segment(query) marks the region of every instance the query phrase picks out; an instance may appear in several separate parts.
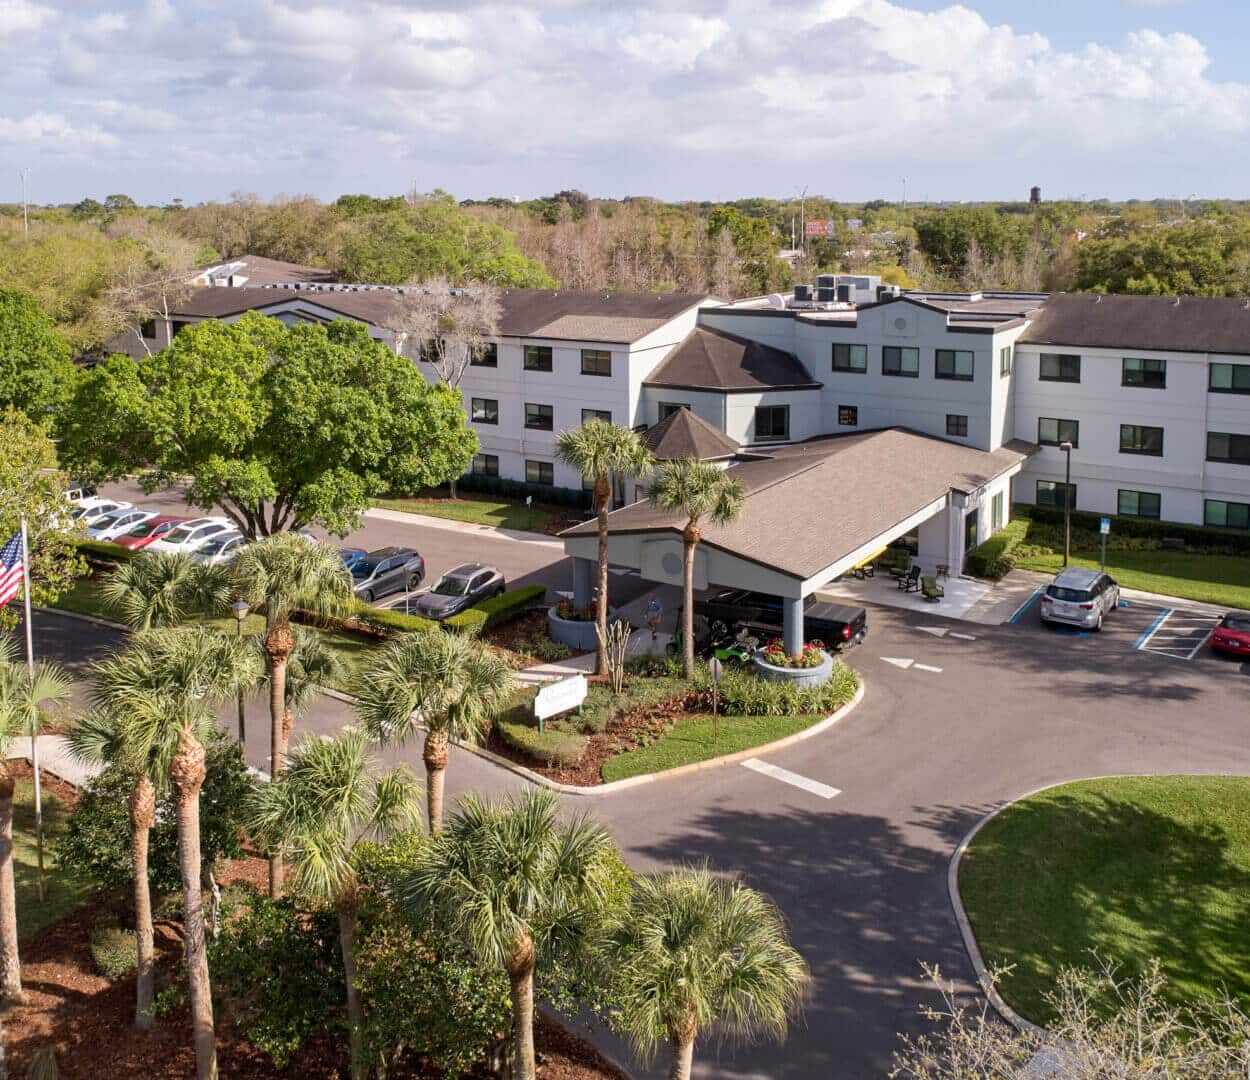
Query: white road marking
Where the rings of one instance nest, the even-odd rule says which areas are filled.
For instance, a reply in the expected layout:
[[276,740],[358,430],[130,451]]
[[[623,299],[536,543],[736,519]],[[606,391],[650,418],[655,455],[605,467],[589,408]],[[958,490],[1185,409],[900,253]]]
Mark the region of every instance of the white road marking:
[[1171,609],[1164,612],[1161,617],[1143,637],[1136,647],[1142,651],[1185,661],[1191,661],[1208,641],[1220,616],[1186,609]]
[[917,630],[939,637],[943,637],[949,632],[947,628],[943,627],[917,626]]
[[941,673],[943,668],[931,666],[919,663],[915,663],[913,667],[917,670],[921,670],[934,673]]
[[913,659],[907,658],[881,657],[881,660],[888,663],[905,670],[911,667],[915,662]]
[[1202,638],[1185,659],[1191,660],[1202,647],[1206,644],[1208,640],[1213,634],[1213,630],[1209,630]]
[[975,641],[977,636],[952,631],[949,635],[953,638],[970,641]]
[[750,758],[741,763],[744,767],[806,791],[827,800],[831,799],[840,794],[840,790],[756,758]]

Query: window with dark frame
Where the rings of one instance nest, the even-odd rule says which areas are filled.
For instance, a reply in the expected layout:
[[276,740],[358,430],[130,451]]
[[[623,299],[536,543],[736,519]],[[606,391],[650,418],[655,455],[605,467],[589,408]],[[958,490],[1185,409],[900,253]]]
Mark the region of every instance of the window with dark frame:
[[1233,393],[1250,394],[1250,364],[1238,364],[1222,363],[1211,363],[1209,367],[1209,391],[1219,393]]
[[611,362],[611,354],[609,350],[581,349],[581,374],[606,377],[612,375]]
[[839,426],[858,426],[858,407],[851,405],[839,405],[837,408],[837,422]]
[[999,357],[999,370],[1000,376],[1006,376],[1011,374],[1013,367],[1013,349],[1011,345],[1000,348]]
[[1079,447],[1079,424],[1078,420],[1039,417],[1038,424],[1038,443],[1042,445],[1059,446],[1065,442],[1070,442],[1074,448]]
[[498,403],[497,399],[471,398],[471,405],[470,418],[473,422],[487,424],[498,424]]
[[192,324],[189,321],[175,320],[170,321],[170,332],[171,340],[177,336],[180,332]]
[[1122,360],[1122,386],[1162,389],[1166,387],[1166,359],[1125,357]]
[[486,343],[473,351],[470,358],[470,366],[490,368],[497,368],[498,364],[497,343]]
[[690,405],[686,403],[660,402],[658,406],[658,420],[662,421],[666,419],[674,413],[683,409],[690,409]]
[[1065,354],[1043,353],[1040,355],[1039,372],[1039,381],[1049,381],[1079,383],[1081,379],[1081,358],[1079,354]]
[[937,349],[935,353],[935,378],[947,380],[966,381],[972,381],[974,377],[974,352],[966,350],[953,350]]
[[1036,504],[1040,506],[1054,507],[1061,509],[1065,507],[1065,490],[1070,494],[1070,502],[1066,503],[1070,508],[1075,509],[1077,505],[1077,485],[1068,485],[1063,482],[1039,480],[1036,483]]
[[755,441],[780,441],[789,439],[789,420],[790,410],[788,405],[778,405],[776,406],[758,406],[755,410]]
[[553,406],[543,404],[525,403],[525,428],[530,429],[551,431],[554,426],[554,415]]
[[612,421],[612,415],[610,411],[583,408],[581,411],[581,423],[583,424],[596,419],[604,421],[610,424]]
[[550,486],[554,485],[554,463],[531,460],[527,459],[525,463],[525,476],[528,483]]
[[1126,424],[1121,424],[1120,429],[1120,439],[1119,448],[1120,452],[1150,456],[1163,456],[1164,429],[1160,427]]
[[857,373],[867,373],[867,346],[855,344],[841,344],[835,343],[832,347],[832,370],[836,372]]
[[886,376],[919,378],[919,349],[912,347],[885,346],[882,350],[882,375]]
[[492,454],[478,453],[473,459],[471,470],[474,475],[498,477],[499,473],[499,459],[497,455]]
[[524,371],[551,372],[553,368],[553,351],[551,346],[528,345],[524,346]]
[[946,432],[948,436],[966,437],[968,433],[968,419],[967,415],[955,414],[946,414]]
[[1215,462],[1250,465],[1250,434],[1225,433],[1209,432],[1207,436],[1207,460]]
[[1204,523],[1211,527],[1250,530],[1250,504],[1208,499],[1204,503]]
[[1157,493],[1120,489],[1118,495],[1117,514],[1121,516],[1129,516],[1147,518],[1157,520],[1161,518],[1161,495]]
[[143,339],[154,340],[156,336],[156,324],[155,319],[149,319],[142,322],[140,326],[140,334]]
[[1006,523],[1005,518],[1005,493],[1000,491],[992,497],[991,506],[991,516],[992,528],[996,531],[1004,527]]

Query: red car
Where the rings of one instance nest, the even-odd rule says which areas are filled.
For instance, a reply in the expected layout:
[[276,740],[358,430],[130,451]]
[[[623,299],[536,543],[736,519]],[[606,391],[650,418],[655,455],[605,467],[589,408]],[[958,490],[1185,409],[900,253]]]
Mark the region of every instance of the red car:
[[1250,659],[1250,613],[1227,613],[1213,631],[1211,641],[1212,648],[1225,654]]
[[119,546],[133,550],[139,550],[161,538],[174,528],[189,519],[183,516],[172,516],[162,515],[149,519],[113,541]]

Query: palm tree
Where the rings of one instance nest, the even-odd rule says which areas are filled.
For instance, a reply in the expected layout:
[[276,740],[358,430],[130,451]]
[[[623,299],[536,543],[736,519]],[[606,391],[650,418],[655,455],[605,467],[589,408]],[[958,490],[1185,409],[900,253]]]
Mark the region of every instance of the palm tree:
[[100,594],[105,606],[117,613],[132,629],[143,630],[180,623],[194,612],[217,614],[224,612],[232,594],[227,570],[223,567],[202,565],[182,553],[152,552],[122,564],[102,580]]
[[644,1058],[652,1056],[659,1042],[668,1041],[671,1053],[669,1080],[689,1080],[696,1036],[709,1025],[719,1026],[733,1037],[754,1038],[767,1033],[783,1039],[788,1017],[799,1005],[809,976],[805,963],[789,943],[781,915],[765,896],[740,884],[720,880],[706,869],[680,870],[635,879],[632,904],[607,939],[604,953],[620,994],[621,1023]]
[[598,633],[597,670],[599,674],[607,674],[608,528],[612,476],[636,478],[649,472],[655,461],[638,433],[597,418],[574,428],[566,429],[557,436],[556,454],[561,461],[576,469],[585,477],[593,479],[593,497],[598,527],[598,590],[596,604],[596,622]]
[[20,1001],[23,996],[21,980],[16,913],[15,870],[13,859],[13,804],[15,781],[7,766],[10,747],[14,739],[28,735],[33,740],[42,724],[41,707],[47,703],[63,701],[68,695],[72,680],[66,671],[54,663],[40,662],[32,669],[18,660],[15,647],[9,638],[0,639],[0,996],[9,1001]]
[[[291,626],[295,644],[287,663],[284,685],[284,709],[282,725],[284,747],[288,745],[296,720],[312,703],[320,692],[322,686],[328,685],[342,678],[346,669],[338,654],[328,647],[320,635],[298,627]],[[260,647],[263,654],[263,642],[257,641]]]
[[537,789],[516,800],[492,807],[469,794],[450,818],[446,830],[433,838],[399,888],[401,899],[413,908],[430,907],[451,933],[466,938],[479,962],[503,967],[510,982],[513,1011],[514,1075],[518,1080],[534,1080],[533,1011],[534,974],[539,958],[565,954],[595,922],[607,903],[614,847],[606,831],[581,819],[561,830],[555,824],[559,805],[553,792]]
[[451,738],[476,741],[481,740],[491,719],[507,702],[512,684],[511,671],[499,656],[469,635],[435,632],[408,634],[389,643],[357,672],[353,713],[369,736],[380,743],[408,741],[422,725],[427,730],[422,754],[427,772],[428,823],[431,833],[442,828],[444,781]]
[[[263,649],[268,662],[271,723],[271,775],[277,777],[283,768],[289,734],[284,722],[287,716],[285,683],[288,664],[297,643],[288,618],[295,607],[327,615],[341,614],[350,609],[353,596],[350,580],[338,550],[296,534],[284,533],[263,538],[245,547],[234,564],[233,576],[243,599],[266,619]],[[275,854],[269,862],[269,894],[277,898],[282,888],[282,863]]]
[[361,1036],[362,1009],[355,981],[354,944],[362,890],[351,860],[356,842],[367,837],[383,840],[394,831],[419,825],[418,785],[406,768],[375,776],[371,766],[364,733],[349,728],[333,738],[304,738],[293,752],[280,779],[257,789],[251,801],[250,830],[261,841],[281,847],[291,868],[290,891],[317,905],[332,905],[338,916],[345,978],[353,1078],[364,1076]]
[[682,532],[683,546],[683,672],[686,679],[692,678],[694,669],[693,612],[693,578],[695,550],[702,536],[702,522],[705,518],[715,525],[729,524],[740,516],[746,498],[742,483],[714,465],[693,459],[664,462],[658,467],[650,494],[650,501],[659,508],[684,515],[687,520]]
[[142,759],[167,759],[167,779],[175,792],[180,871],[182,880],[185,948],[198,1079],[211,1080],[217,1076],[213,1011],[205,941],[201,880],[199,793],[205,777],[205,747],[199,735],[213,719],[213,705],[261,677],[255,650],[208,627],[194,627],[152,630],[133,636],[125,651],[95,665],[93,672],[99,704],[124,718],[127,740]]

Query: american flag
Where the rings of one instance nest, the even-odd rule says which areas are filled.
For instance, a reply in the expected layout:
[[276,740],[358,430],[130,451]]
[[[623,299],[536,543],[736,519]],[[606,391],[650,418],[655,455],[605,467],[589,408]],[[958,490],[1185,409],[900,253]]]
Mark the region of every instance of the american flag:
[[15,534],[0,550],[0,608],[8,603],[22,586],[23,577],[21,532]]

